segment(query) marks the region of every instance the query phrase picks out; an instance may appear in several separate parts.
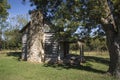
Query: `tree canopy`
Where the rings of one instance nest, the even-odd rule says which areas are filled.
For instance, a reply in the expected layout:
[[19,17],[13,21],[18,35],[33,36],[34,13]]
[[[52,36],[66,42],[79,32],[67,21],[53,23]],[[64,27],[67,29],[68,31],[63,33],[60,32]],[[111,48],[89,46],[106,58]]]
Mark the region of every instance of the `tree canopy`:
[[10,7],[10,6],[7,1],[8,0],[0,0],[0,44],[1,46],[1,41],[2,29],[4,25],[4,21],[6,20],[8,14],[7,9],[11,8]]
[[0,21],[3,20],[5,20],[8,14],[7,9],[11,8],[10,7],[10,6],[7,1],[8,0],[0,0]]
[[[104,14],[103,15],[103,10],[104,10],[102,6],[98,4],[100,3],[99,0],[98,1],[92,0],[87,0],[89,1],[83,0],[70,0],[72,1],[66,0],[55,0],[57,1],[49,0],[44,0],[46,1],[40,0],[31,0],[29,1],[33,3],[30,5],[36,5],[36,9],[41,10],[41,11],[44,15],[44,17],[46,20],[50,20],[52,24],[56,25],[53,28],[57,33],[58,31],[57,36],[58,34],[60,39],[65,37],[66,39],[69,38],[70,40],[73,35],[74,37],[72,38],[76,38],[76,36],[74,36],[74,34],[78,28],[80,29],[82,28],[80,27],[81,25],[83,30],[80,34],[79,32],[79,37],[86,38],[84,37],[90,36],[89,34],[91,33],[93,28],[98,28],[98,26],[96,25],[101,24],[97,22],[100,21],[99,15],[103,16]],[[104,34],[103,31],[99,30],[102,28],[100,26],[99,29],[97,32],[99,32],[99,34]]]

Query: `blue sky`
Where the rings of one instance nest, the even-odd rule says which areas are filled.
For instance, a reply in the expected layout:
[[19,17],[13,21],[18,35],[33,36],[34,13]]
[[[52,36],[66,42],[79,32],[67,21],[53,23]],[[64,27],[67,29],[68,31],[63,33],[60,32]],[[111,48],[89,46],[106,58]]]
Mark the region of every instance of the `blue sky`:
[[8,0],[8,4],[9,3],[11,7],[8,11],[9,13],[9,17],[16,16],[17,15],[21,15],[28,14],[28,11],[34,9],[36,7],[31,7],[29,1],[30,0],[26,0],[26,3],[24,4],[23,5],[22,0]]

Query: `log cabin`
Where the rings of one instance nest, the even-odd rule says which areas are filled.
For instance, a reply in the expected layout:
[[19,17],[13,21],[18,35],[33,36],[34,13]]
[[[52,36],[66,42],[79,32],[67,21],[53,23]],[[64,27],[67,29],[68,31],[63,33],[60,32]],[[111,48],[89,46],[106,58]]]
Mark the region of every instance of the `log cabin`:
[[[31,20],[27,25],[23,27],[20,31],[22,34],[22,52],[21,59],[27,61],[40,63],[52,61],[54,62],[61,59],[62,58],[68,56],[65,54],[69,54],[69,49],[65,49],[70,47],[69,46],[69,44],[72,42],[67,41],[57,41],[55,38],[55,32],[51,29],[52,25],[48,22],[43,19],[43,16],[40,11],[35,11],[31,12]],[[78,41],[73,41],[74,43],[78,43],[79,45],[78,47],[81,49],[80,46],[84,42]],[[83,54],[83,50],[81,50],[80,53],[81,54]],[[83,46],[82,47],[83,49]]]

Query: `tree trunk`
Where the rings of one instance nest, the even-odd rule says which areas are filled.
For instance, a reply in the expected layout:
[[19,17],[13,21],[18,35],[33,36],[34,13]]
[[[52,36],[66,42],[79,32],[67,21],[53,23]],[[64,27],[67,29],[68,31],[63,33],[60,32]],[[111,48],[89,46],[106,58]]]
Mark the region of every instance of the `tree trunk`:
[[111,36],[111,34],[107,34],[106,37],[107,41],[106,41],[109,53],[110,59],[109,67],[108,72],[113,75],[120,78],[120,36],[116,35],[115,34]]
[[116,25],[116,20],[115,20],[113,15],[112,12],[112,7],[113,7],[111,3],[110,5],[110,1],[112,0],[104,0],[104,2],[101,1],[103,0],[98,0],[105,5],[104,6],[105,11],[103,11],[106,17],[102,18],[101,17],[101,22],[104,32],[105,30],[106,36],[107,41],[106,39],[106,41],[109,53],[110,59],[109,67],[108,71],[110,74],[115,76],[119,78],[120,80],[120,30],[118,25]]
[[118,35],[118,33],[114,31],[114,26],[113,28],[112,24],[107,24],[109,25],[104,25],[104,28],[106,33],[106,37],[107,41],[106,41],[109,53],[110,59],[109,67],[108,72],[112,74],[113,75],[119,76],[118,75],[120,76],[120,35],[119,37],[120,32]]

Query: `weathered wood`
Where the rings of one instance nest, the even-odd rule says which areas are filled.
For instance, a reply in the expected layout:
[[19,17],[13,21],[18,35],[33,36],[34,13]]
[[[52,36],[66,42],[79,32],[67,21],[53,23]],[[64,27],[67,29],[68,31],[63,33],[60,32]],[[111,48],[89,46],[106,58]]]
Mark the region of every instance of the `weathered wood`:
[[27,39],[28,33],[28,29],[25,29],[23,33],[22,34],[22,52],[21,59],[25,61],[27,60]]
[[79,41],[78,40],[77,44],[80,51],[80,63],[81,63],[85,62],[84,53],[84,43]]

